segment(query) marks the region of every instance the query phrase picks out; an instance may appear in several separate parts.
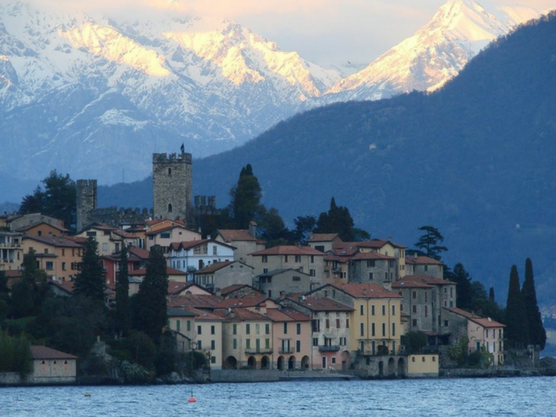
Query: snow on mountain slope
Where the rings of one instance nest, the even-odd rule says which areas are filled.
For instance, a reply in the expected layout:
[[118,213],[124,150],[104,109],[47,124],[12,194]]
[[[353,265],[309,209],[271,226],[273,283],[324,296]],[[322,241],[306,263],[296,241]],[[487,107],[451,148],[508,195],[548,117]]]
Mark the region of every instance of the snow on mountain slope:
[[382,55],[364,69],[338,82],[326,93],[327,97],[323,100],[328,102],[355,99],[369,99],[374,100],[414,90],[423,91],[431,91],[440,87],[462,69],[468,61],[490,42],[499,36],[508,33],[513,26],[539,16],[539,12],[531,8],[523,6],[503,7],[489,12],[475,1],[469,0],[450,0],[441,7],[429,22],[412,36],[403,41]]
[[[6,153],[0,154],[0,166],[23,178],[42,178],[53,168],[78,176],[96,177],[102,182],[112,183],[120,178],[122,158],[135,153],[139,146],[144,156],[137,163],[134,176],[126,175],[129,180],[141,179],[150,172],[150,152],[178,149],[182,142],[197,157],[218,152],[242,143],[296,112],[300,102],[321,94],[340,78],[339,73],[305,61],[297,53],[281,51],[278,46],[245,28],[230,22],[206,22],[199,18],[172,16],[159,20],[110,19],[104,16],[81,14],[61,14],[34,8],[24,1],[8,0],[0,3],[0,111],[9,115],[0,121],[1,128],[8,133],[5,148],[13,152],[9,159]],[[10,160],[26,158],[26,163],[10,168]],[[26,117],[41,120],[40,126],[25,122]],[[96,158],[85,164],[85,156]],[[18,143],[27,143],[29,147],[23,148]],[[123,152],[111,152],[112,147]]]

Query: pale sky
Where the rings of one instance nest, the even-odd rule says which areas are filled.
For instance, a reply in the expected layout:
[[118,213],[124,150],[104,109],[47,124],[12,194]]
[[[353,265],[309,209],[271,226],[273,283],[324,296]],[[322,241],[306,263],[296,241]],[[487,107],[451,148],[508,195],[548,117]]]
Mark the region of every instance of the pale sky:
[[[446,0],[93,0],[29,0],[34,4],[50,8],[69,9],[102,12],[107,14],[124,13],[127,17],[134,13],[144,16],[155,16],[156,12],[170,9],[174,17],[177,13],[192,14],[208,17],[225,18],[240,23],[269,40],[275,41],[282,50],[299,52],[302,57],[322,65],[354,63],[367,64],[396,44],[411,35],[428,21]],[[476,0],[488,10],[490,4],[508,5],[519,4],[545,11],[556,7],[556,0]]]

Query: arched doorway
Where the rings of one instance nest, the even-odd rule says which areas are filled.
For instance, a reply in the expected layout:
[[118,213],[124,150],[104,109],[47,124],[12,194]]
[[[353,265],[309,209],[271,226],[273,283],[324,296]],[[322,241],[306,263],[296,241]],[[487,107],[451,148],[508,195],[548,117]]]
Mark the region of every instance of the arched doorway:
[[227,369],[237,369],[237,360],[235,357],[231,356],[230,356],[228,357],[227,357],[224,363],[224,368]]
[[391,377],[395,376],[395,363],[394,358],[390,357],[388,361],[388,376]]
[[379,367],[378,365],[379,369],[379,373],[378,376],[380,377],[384,376],[384,364],[382,360],[378,363]]
[[280,356],[277,361],[277,369],[280,370],[284,370],[284,363],[285,361],[283,356]]
[[295,356],[290,356],[288,360],[288,370],[291,370],[295,369]]
[[248,359],[247,366],[252,369],[256,369],[256,358],[254,356],[250,356]]
[[405,362],[403,358],[399,358],[398,363],[398,371],[397,369],[398,376],[405,376]]
[[350,355],[349,351],[343,351],[342,354],[342,370],[347,370],[349,366],[350,360]]
[[304,356],[301,361],[301,369],[306,370],[304,369],[309,369],[309,358],[308,356]]
[[261,360],[261,369],[269,369],[270,367],[270,361],[268,357],[267,356],[263,356]]

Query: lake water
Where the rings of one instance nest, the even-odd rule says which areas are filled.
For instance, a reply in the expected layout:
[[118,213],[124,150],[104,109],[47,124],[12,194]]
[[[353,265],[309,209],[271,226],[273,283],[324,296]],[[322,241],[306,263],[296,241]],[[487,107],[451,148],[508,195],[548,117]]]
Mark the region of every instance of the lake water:
[[[0,417],[7,417],[70,417],[90,416],[95,417],[184,417],[188,416],[207,417],[299,417],[442,416],[556,416],[556,378],[548,377],[529,378],[447,379],[368,381],[301,381],[264,383],[188,385],[125,387],[56,387],[0,388]],[[191,393],[198,402],[188,403]]]

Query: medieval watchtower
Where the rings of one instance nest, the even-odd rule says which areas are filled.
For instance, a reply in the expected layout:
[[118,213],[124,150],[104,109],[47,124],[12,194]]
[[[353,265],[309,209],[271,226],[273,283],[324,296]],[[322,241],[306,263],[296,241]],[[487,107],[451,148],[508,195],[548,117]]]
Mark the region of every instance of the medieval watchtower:
[[89,179],[91,180],[76,180],[76,227],[77,231],[80,231],[91,223],[91,212],[97,208],[97,180]]
[[182,151],[180,155],[173,153],[168,155],[165,153],[153,154],[153,214],[155,219],[165,218],[172,220],[180,219],[187,220],[187,216],[191,215],[192,193],[192,155]]

